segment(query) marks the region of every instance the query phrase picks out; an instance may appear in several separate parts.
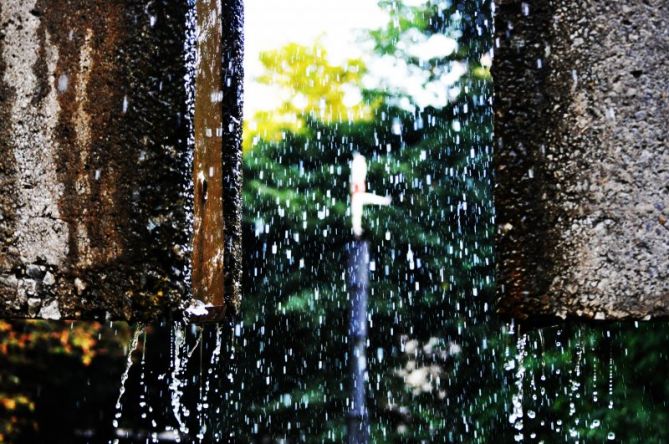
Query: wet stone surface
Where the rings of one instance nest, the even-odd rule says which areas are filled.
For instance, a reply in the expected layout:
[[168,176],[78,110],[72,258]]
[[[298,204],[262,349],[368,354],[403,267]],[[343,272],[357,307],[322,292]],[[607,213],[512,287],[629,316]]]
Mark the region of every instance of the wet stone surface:
[[666,56],[669,40],[669,4],[661,0],[640,2],[594,1],[538,2],[498,1],[496,22],[497,46],[493,68],[495,83],[496,183],[498,281],[500,292],[499,311],[521,318],[542,315],[563,317],[572,316],[595,319],[650,318],[669,316],[669,139],[669,61]]
[[184,51],[186,34],[185,5],[180,2],[138,2],[13,0],[0,2],[0,317],[144,319],[178,308],[191,296],[188,282],[191,203],[189,193],[192,172],[189,160]]

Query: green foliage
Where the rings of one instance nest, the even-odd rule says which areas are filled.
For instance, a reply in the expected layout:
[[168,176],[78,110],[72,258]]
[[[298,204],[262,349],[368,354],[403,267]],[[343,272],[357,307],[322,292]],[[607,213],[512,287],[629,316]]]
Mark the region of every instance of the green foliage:
[[[345,431],[349,357],[347,334],[346,243],[352,239],[348,210],[348,165],[354,151],[368,157],[370,191],[393,196],[392,207],[366,210],[365,235],[372,246],[369,357],[369,406],[374,440],[444,441],[473,435],[473,426],[451,421],[463,403],[475,404],[485,411],[495,411],[493,397],[483,400],[468,385],[472,365],[491,386],[498,387],[503,373],[484,364],[492,349],[481,345],[487,326],[474,321],[488,318],[491,305],[492,208],[490,194],[490,154],[489,82],[469,72],[461,82],[468,88],[447,107],[409,112],[394,106],[385,91],[366,91],[370,103],[387,102],[371,108],[371,119],[326,118],[314,112],[290,109],[304,125],[298,129],[282,131],[281,138],[259,137],[245,157],[245,189],[247,240],[249,282],[242,309],[244,329],[239,365],[245,388],[240,394],[244,409],[244,435],[248,440],[269,437],[316,442],[341,442]],[[307,88],[296,75],[319,63],[306,53],[303,61],[288,56],[297,50],[291,45],[275,53],[267,79],[278,78],[284,87],[294,89],[287,97],[304,94],[307,103],[318,103],[319,91]],[[428,13],[403,20],[398,36],[412,27],[430,35]],[[327,87],[338,92],[343,82],[360,81],[354,77],[332,76]],[[494,431],[498,416],[476,419],[479,427]],[[481,302],[477,307],[462,304],[463,295],[473,295]],[[392,23],[387,30],[375,34],[376,41],[391,39]],[[408,352],[407,346],[420,350],[419,356]]]
[[[664,324],[615,323],[599,326],[566,324],[506,336],[508,353],[505,364],[512,395],[522,394],[522,403],[524,411],[523,428],[517,432],[532,440],[548,442],[666,442],[669,438],[666,429],[654,427],[668,419],[667,398],[669,387],[663,374],[654,370],[666,367],[669,358],[664,351],[669,345],[669,332]],[[519,360],[518,343],[525,342],[523,358]],[[523,376],[519,378],[518,371],[523,368]]]
[[[258,137],[245,157],[246,247],[248,272],[238,362],[240,411],[231,412],[234,434],[240,441],[343,442],[346,431],[349,353],[347,334],[346,244],[351,238],[348,209],[348,163],[355,151],[368,157],[368,183],[372,192],[393,196],[392,207],[367,209],[364,229],[371,246],[372,261],[369,318],[368,364],[369,368],[368,401],[373,442],[511,442],[520,438],[548,442],[604,442],[614,435],[617,442],[667,442],[665,431],[648,431],[667,420],[667,386],[662,374],[651,369],[667,367],[667,330],[614,325],[607,329],[572,325],[521,332],[493,316],[493,220],[490,173],[492,130],[490,72],[481,60],[491,49],[489,1],[427,2],[418,8],[387,0],[392,21],[387,28],[372,32],[378,54],[395,57],[418,69],[429,71],[430,82],[458,63],[468,68],[457,83],[460,93],[440,109],[398,106],[397,93],[388,90],[364,91],[369,104],[374,102],[369,119],[326,118],[314,112],[289,109],[301,123],[299,128],[282,127],[281,137]],[[288,56],[295,48],[276,52],[271,75],[292,91],[287,97],[305,93],[308,103],[318,103],[318,91],[306,89],[296,75],[317,60],[304,63]],[[425,39],[437,32],[459,39],[457,50],[447,56],[420,61],[399,44],[419,32]],[[334,77],[328,88],[339,92],[342,82],[359,82],[359,77]],[[635,380],[635,374],[654,375]]]

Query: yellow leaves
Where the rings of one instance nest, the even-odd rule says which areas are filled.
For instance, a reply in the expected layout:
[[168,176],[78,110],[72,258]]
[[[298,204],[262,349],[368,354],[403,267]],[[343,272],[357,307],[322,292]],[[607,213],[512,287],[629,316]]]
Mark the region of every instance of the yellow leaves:
[[72,345],[80,350],[82,363],[87,367],[91,362],[96,353],[94,348],[98,341],[88,332],[84,333],[75,331],[75,334],[71,340]]
[[327,57],[327,52],[323,46],[317,43],[312,46],[290,43],[277,50],[268,51],[260,53],[260,60],[265,70],[264,74],[258,77],[257,82],[275,87],[279,92],[281,103],[273,109],[258,111],[244,124],[244,150],[250,149],[257,140],[281,141],[286,132],[301,133],[307,130],[307,120],[312,119],[327,123],[338,122],[350,122],[371,119],[374,109],[378,104],[367,103],[362,96],[361,85],[366,69],[361,59],[349,59],[342,66],[331,64]]
[[476,66],[473,70],[473,76],[476,78],[489,81],[492,80],[492,76],[489,67],[481,66]]
[[0,405],[7,411],[13,411],[20,407],[25,407],[32,411],[35,407],[34,403],[26,396],[21,394],[12,396],[4,394],[0,394]]
[[10,398],[5,398],[7,399],[1,399],[0,402],[5,409],[10,411],[15,409],[16,407],[16,402],[14,399]]
[[31,321],[11,323],[0,321],[0,355],[11,356],[21,350],[28,351],[46,346],[53,353],[79,356],[84,365],[89,365],[96,353],[95,348],[97,341],[96,337],[101,327],[100,323],[76,323],[72,322],[60,323],[52,323],[44,321]]
[[9,394],[0,392],[0,443],[9,441],[12,442],[16,431],[21,429],[25,426],[31,427],[30,421],[25,421],[26,411],[33,412],[35,409],[35,403],[29,399],[25,394]]
[[[35,417],[36,403],[32,398],[34,384],[44,378],[45,382],[53,378],[73,381],[75,376],[63,375],[61,371],[75,371],[79,374],[85,374],[93,370],[82,368],[92,364],[97,355],[114,354],[120,358],[123,354],[122,345],[128,342],[131,329],[126,323],[117,323],[110,327],[96,322],[0,321],[0,352],[5,354],[0,356],[0,443],[8,441],[12,442],[22,431],[36,428]],[[54,362],[59,368],[53,367]]]

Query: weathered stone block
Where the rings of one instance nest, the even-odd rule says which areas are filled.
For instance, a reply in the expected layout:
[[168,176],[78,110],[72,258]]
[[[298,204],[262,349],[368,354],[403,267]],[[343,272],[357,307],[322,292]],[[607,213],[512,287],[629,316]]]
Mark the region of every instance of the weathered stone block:
[[669,33],[669,3],[663,0],[633,1],[530,1],[499,0],[496,9],[496,49],[493,71],[495,86],[496,177],[495,198],[498,228],[498,279],[501,311],[522,318],[539,315],[574,316],[597,319],[648,318],[669,316],[669,88]]
[[[0,3],[0,316],[93,319],[150,319],[182,308],[194,296],[216,307],[217,317],[238,300],[239,178],[238,170],[241,109],[237,100],[241,94],[241,2],[215,6],[209,20],[217,28],[210,38],[222,41],[216,54],[208,54],[206,60],[220,75],[205,86],[193,76],[193,54],[201,49],[201,40],[192,41],[189,55],[187,2],[158,1],[48,0],[8,0]],[[202,228],[194,199],[194,178],[199,172],[197,160],[201,136],[193,133],[203,88],[214,89],[236,103],[219,102],[218,115],[226,124],[204,129],[217,135],[209,145],[218,145],[218,158],[209,160],[220,178],[207,188],[221,200],[215,222]],[[217,243],[220,263],[232,254],[230,271],[192,254],[194,235]],[[194,270],[206,270],[221,288],[203,287],[199,281],[190,282]]]

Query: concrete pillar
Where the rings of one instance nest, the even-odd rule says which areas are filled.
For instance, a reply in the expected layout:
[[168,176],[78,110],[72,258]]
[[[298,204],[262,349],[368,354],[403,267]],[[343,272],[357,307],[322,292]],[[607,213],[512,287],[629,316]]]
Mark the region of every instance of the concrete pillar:
[[497,0],[495,23],[496,52],[493,66],[496,149],[495,153],[498,286],[500,290],[499,311],[521,318],[542,316],[574,316],[593,319],[647,319],[669,315],[669,100],[669,3],[663,0],[597,0],[533,1]]
[[[239,292],[225,298],[194,281],[190,286],[191,270],[200,267],[193,251],[193,200],[194,180],[192,130],[188,98],[196,83],[187,86],[187,2],[156,1],[126,2],[95,0],[8,0],[0,2],[0,225],[0,316],[84,319],[151,319],[182,308],[194,295],[203,301],[222,308],[228,301],[234,304]],[[238,181],[237,173],[226,173],[222,155],[218,166],[222,177]],[[211,239],[220,240],[223,223],[211,228]],[[225,37],[231,41],[241,40],[241,32],[234,28]],[[212,63],[233,63],[224,52]],[[238,138],[241,130],[233,124],[227,132]],[[224,149],[239,150],[237,138]],[[239,109],[225,112],[241,118]],[[224,9],[224,14],[242,14]],[[211,273],[225,273],[221,267]]]
[[219,319],[230,306],[236,309],[241,297],[241,156],[243,65],[243,0],[197,0],[196,4],[197,26],[198,30],[197,59],[201,61],[196,66],[194,80],[194,154],[193,175],[195,179],[194,198],[193,268],[192,279],[195,297],[212,305],[207,311],[206,319]]

